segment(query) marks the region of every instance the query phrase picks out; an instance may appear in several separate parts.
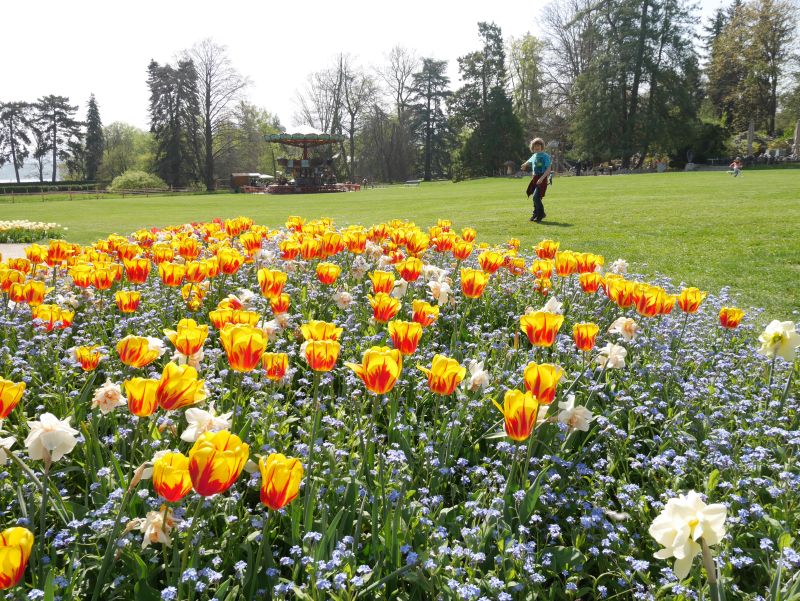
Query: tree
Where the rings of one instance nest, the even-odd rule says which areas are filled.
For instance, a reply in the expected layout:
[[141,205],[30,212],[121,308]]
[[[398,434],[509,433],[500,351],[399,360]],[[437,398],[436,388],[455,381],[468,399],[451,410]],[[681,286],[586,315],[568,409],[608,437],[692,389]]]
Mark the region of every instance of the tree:
[[298,106],[298,112],[294,115],[294,119],[297,123],[307,125],[325,133],[341,133],[343,71],[342,66],[343,56],[338,56],[335,66],[310,74],[304,89],[296,93],[296,102]]
[[111,180],[129,170],[149,171],[153,168],[152,134],[125,123],[115,122],[103,128],[104,152],[97,177],[103,180]]
[[366,108],[373,103],[376,95],[376,87],[374,81],[362,69],[354,67],[348,57],[339,62],[343,71],[342,82],[342,106],[345,119],[343,119],[343,132],[348,136],[348,163],[349,169],[348,178],[351,182],[355,181],[356,158],[355,153],[355,141],[357,130]]
[[25,160],[29,155],[28,146],[31,142],[29,134],[31,115],[31,107],[29,103],[21,102],[9,102],[0,104],[0,165],[10,162],[14,169],[17,183],[20,182],[19,170],[23,165]]
[[86,178],[91,181],[95,181],[101,164],[103,159],[104,147],[104,139],[102,122],[100,117],[99,110],[94,94],[91,94],[88,104],[85,147],[85,164]]
[[50,150],[50,141],[48,133],[45,126],[39,120],[35,119],[30,124],[30,129],[32,141],[32,149],[33,151],[31,155],[36,163],[39,181],[44,183],[44,168],[46,163],[46,159]]
[[70,105],[68,97],[52,95],[48,95],[37,100],[36,107],[37,114],[36,119],[46,134],[48,142],[48,149],[51,153],[52,161],[52,182],[56,183],[58,160],[65,160],[70,157],[69,142],[74,142],[82,138],[81,128],[83,124],[73,118],[79,107]]
[[215,160],[220,154],[229,150],[228,144],[235,143],[227,135],[223,144],[220,131],[224,124],[232,120],[232,112],[244,89],[249,83],[233,66],[226,52],[226,47],[218,44],[208,38],[196,44],[185,53],[185,57],[193,63],[197,73],[197,95],[200,112],[200,122],[202,129],[203,163],[203,172],[204,182],[208,191],[214,190]]
[[440,175],[445,171],[444,156],[447,152],[448,123],[444,110],[447,99],[450,95],[449,87],[450,81],[446,74],[448,61],[423,58],[421,70],[414,74],[412,80],[412,97],[415,120],[421,140],[423,173],[425,181],[430,181],[434,172]]
[[542,89],[543,85],[543,78],[540,65],[544,64],[543,55],[544,43],[527,33],[523,38],[516,39],[512,38],[509,43],[509,70],[513,108],[519,118],[524,130],[529,132],[540,131],[546,119]]
[[378,72],[379,77],[386,85],[392,98],[397,116],[400,121],[404,120],[413,92],[413,76],[420,66],[420,61],[413,50],[409,50],[400,46],[394,46],[389,53],[387,63]]

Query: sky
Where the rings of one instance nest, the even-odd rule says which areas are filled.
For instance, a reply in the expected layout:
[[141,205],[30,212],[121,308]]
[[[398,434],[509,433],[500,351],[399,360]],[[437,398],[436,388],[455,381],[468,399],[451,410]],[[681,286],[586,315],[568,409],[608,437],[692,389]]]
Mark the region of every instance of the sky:
[[[31,3],[11,2],[3,7],[3,65],[0,77],[0,101],[21,100],[30,101],[47,94],[67,95],[73,104],[80,105],[78,117],[84,119],[89,93],[95,93],[104,125],[118,120],[148,129],[146,67],[152,58],[160,63],[173,62],[182,50],[207,37],[224,46],[235,68],[252,82],[246,91],[247,100],[278,116],[282,125],[291,130],[297,110],[296,97],[303,89],[309,74],[331,66],[338,52],[348,53],[365,69],[384,64],[391,48],[398,45],[416,51],[416,55],[449,61],[451,83],[457,83],[457,57],[480,48],[477,26],[478,21],[494,21],[501,29],[505,40],[527,34],[541,35],[536,9],[547,2],[527,2],[407,0],[392,3],[356,0],[261,1],[225,0],[141,0],[123,3],[110,0],[37,0],[33,17]],[[703,22],[723,0],[700,0]]]

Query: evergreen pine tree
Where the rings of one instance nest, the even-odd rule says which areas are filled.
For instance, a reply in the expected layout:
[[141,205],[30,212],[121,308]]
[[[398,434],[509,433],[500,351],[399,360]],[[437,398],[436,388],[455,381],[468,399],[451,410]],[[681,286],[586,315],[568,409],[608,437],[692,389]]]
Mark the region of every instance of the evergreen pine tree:
[[88,105],[85,146],[85,176],[88,181],[96,181],[98,171],[103,158],[104,148],[104,141],[103,126],[101,120],[97,103],[94,94],[91,94]]

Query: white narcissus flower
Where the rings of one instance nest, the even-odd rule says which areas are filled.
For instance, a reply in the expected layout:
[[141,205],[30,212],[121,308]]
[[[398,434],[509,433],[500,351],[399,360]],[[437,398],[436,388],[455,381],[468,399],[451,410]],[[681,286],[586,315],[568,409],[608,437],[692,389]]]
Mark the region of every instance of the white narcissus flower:
[[620,368],[625,367],[625,359],[627,355],[627,350],[622,346],[611,343],[607,343],[607,345],[601,349],[595,361],[602,367],[607,369]]
[[619,274],[623,275],[627,273],[628,267],[628,262],[621,258],[614,261],[611,265],[609,269],[611,273]]
[[696,491],[690,491],[686,494],[669,500],[661,513],[653,522],[649,529],[649,534],[660,544],[665,547],[654,554],[656,558],[663,559],[675,557],[674,573],[680,581],[686,578],[691,568],[693,558],[701,553],[702,548],[699,542],[701,537],[709,547],[718,543],[725,534],[726,507],[722,504],[707,505]]
[[158,351],[160,357],[165,353],[167,349],[166,345],[163,340],[153,337],[145,337],[148,341],[148,345],[151,350]]
[[43,413],[38,421],[27,421],[30,431],[25,441],[29,456],[33,460],[47,460],[56,461],[73,450],[77,443],[76,437],[80,432],[70,427],[71,416],[62,421],[50,413]]
[[401,278],[395,281],[391,296],[397,299],[402,299],[405,295],[407,291],[408,286],[408,282]]
[[140,531],[144,534],[142,544],[142,550],[152,544],[161,543],[168,547],[172,546],[170,534],[175,525],[172,509],[162,506],[159,511],[152,511],[147,513],[144,520],[139,520],[138,526]]
[[[379,245],[369,240],[366,242],[364,254],[371,260],[375,261],[379,259],[383,256],[384,252],[383,248]],[[354,263],[355,266],[355,260]]]
[[290,317],[287,313],[283,312],[284,313],[278,313],[274,315],[274,320],[280,328],[282,330],[286,329],[290,324]]
[[569,395],[566,401],[559,402],[558,406],[560,410],[558,417],[558,421],[567,425],[572,430],[580,430],[585,432],[589,430],[590,424],[594,417],[591,411],[583,406],[574,406],[574,395]]
[[153,464],[160,458],[168,453],[174,452],[168,449],[163,449],[155,453],[153,457],[146,465],[146,466],[141,473],[140,479],[147,480],[152,479],[153,468]]
[[796,350],[800,345],[800,335],[796,331],[794,322],[788,321],[781,322],[777,320],[773,320],[765,329],[759,337],[761,344],[758,353],[766,356],[772,358],[779,356],[787,361],[791,362],[795,359]]
[[361,280],[365,275],[369,269],[369,265],[365,259],[360,255],[358,255],[351,266],[350,273],[356,280]]
[[384,270],[391,267],[393,263],[392,259],[393,258],[387,255],[382,255],[377,261],[377,268],[380,270]]
[[471,391],[475,391],[479,389],[483,390],[489,385],[489,375],[484,369],[484,362],[480,362],[473,360],[469,364],[469,370],[471,375],[469,380],[468,389]]
[[267,336],[270,341],[274,341],[282,329],[280,324],[275,319],[266,321],[262,319],[262,320],[258,322],[257,327],[263,330]]
[[550,297],[541,310],[542,311],[557,314],[562,314],[563,310],[563,304],[554,297]]
[[126,405],[126,399],[122,394],[121,388],[119,384],[114,383],[108,378],[103,385],[97,389],[92,399],[91,409],[99,408],[102,414],[106,415],[117,407]]
[[201,363],[204,358],[204,351],[202,348],[193,354],[188,356],[176,350],[171,357],[171,361],[175,362],[179,365],[183,365],[187,364],[195,369],[199,369]]
[[448,282],[435,280],[428,282],[427,287],[429,287],[432,297],[436,300],[439,305],[443,305],[447,304],[449,298],[452,290]]
[[625,341],[629,341],[635,338],[639,331],[639,326],[633,319],[625,317],[620,317],[611,324],[608,330],[608,333],[616,333],[621,335]]
[[0,465],[5,465],[8,461],[8,453],[10,453],[10,448],[14,445],[16,441],[14,437],[7,437],[5,438],[0,438]]
[[181,439],[190,442],[194,442],[204,433],[209,431],[214,432],[229,429],[231,425],[230,420],[233,412],[217,415],[212,405],[208,411],[193,407],[190,408],[185,411],[185,416],[189,425],[185,431],[181,434]]
[[345,291],[339,291],[332,297],[339,309],[344,310],[348,308],[352,302],[353,298],[351,294]]

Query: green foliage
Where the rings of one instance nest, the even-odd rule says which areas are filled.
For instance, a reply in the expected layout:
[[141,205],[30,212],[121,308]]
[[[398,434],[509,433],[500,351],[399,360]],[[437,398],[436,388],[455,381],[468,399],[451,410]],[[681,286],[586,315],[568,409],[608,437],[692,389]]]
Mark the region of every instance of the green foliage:
[[104,148],[104,155],[98,173],[100,180],[111,180],[129,170],[153,171],[153,139],[150,133],[125,123],[115,122],[103,128]]
[[104,146],[103,129],[98,106],[93,93],[89,98],[87,117],[85,149],[86,154],[85,158],[86,178],[90,181],[96,180],[103,157]]
[[129,170],[114,179],[108,189],[114,191],[123,190],[152,189],[168,189],[168,184],[156,175],[141,171]]

